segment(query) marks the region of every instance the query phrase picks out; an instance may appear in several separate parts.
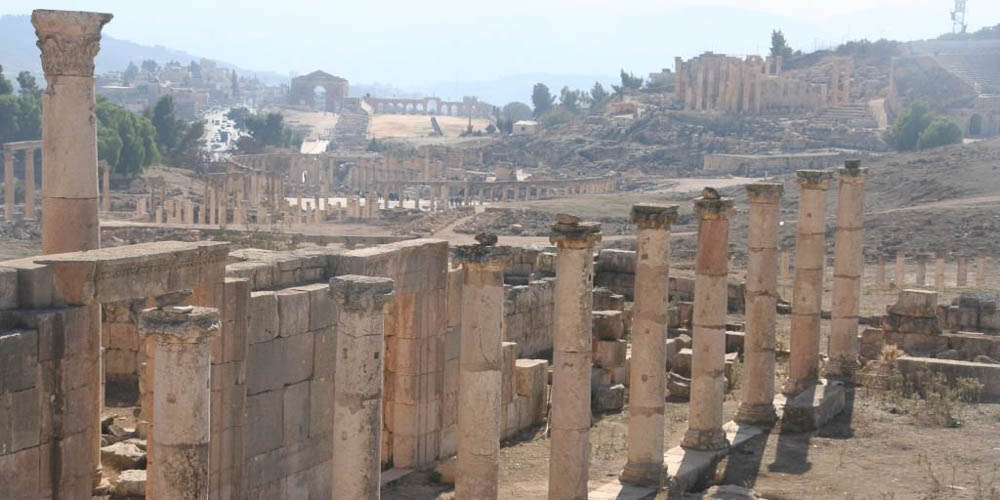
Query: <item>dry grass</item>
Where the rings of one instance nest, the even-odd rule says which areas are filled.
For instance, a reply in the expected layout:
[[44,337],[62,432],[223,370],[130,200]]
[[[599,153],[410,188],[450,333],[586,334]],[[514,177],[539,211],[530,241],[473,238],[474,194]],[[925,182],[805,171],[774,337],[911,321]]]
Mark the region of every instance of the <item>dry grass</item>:
[[[407,115],[377,114],[372,117],[371,134],[377,138],[400,137],[424,137],[430,135],[433,131],[429,115]],[[467,127],[469,123],[469,118],[448,116],[436,116],[437,122],[446,136],[452,137],[460,135]],[[489,125],[489,121],[484,119],[472,119],[474,129],[483,130]]]

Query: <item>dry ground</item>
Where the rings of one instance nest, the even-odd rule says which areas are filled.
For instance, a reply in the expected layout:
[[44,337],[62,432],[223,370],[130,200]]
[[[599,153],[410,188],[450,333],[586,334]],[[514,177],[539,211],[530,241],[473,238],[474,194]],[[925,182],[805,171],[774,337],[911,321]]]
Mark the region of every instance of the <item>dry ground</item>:
[[[378,138],[403,137],[422,137],[430,135],[433,131],[429,115],[419,115],[373,114],[371,129],[371,135]],[[469,118],[450,116],[436,116],[437,121],[446,137],[454,137],[465,131],[469,123]],[[473,129],[483,130],[489,125],[489,121],[484,119],[472,119]]]
[[286,107],[279,107],[266,110],[280,112],[284,117],[285,124],[296,128],[301,127],[308,130],[306,137],[308,139],[313,139],[317,138],[321,139],[329,137],[337,123],[338,115],[334,113],[318,111],[309,111]]

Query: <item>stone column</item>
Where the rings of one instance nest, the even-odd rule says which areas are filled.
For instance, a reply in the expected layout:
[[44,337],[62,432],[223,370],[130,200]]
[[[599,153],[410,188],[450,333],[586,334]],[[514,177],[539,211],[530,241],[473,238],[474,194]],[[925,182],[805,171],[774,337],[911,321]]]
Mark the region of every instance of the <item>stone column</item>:
[[825,255],[825,219],[827,191],[832,179],[830,172],[815,170],[798,170],[797,181],[801,189],[799,214],[796,243],[796,263],[792,305],[790,355],[787,381],[782,391],[790,395],[798,393],[814,384],[818,379],[821,310],[822,301]]
[[868,168],[861,168],[859,160],[848,160],[840,171],[834,257],[832,316],[828,353],[829,360],[825,371],[828,376],[850,377],[859,366],[858,321],[860,306],[861,278],[863,271],[864,190],[868,175]]
[[602,239],[600,223],[580,222],[579,218],[566,214],[558,214],[549,240],[557,246],[554,325],[553,334],[553,368],[551,396],[551,431],[548,499],[553,500],[570,500],[587,498],[587,486],[590,457],[589,431],[591,422],[590,397],[591,391],[592,339],[592,323],[593,246]]
[[27,219],[35,219],[35,202],[36,198],[35,175],[35,148],[26,150],[25,158],[25,200],[24,217]]
[[153,357],[153,414],[155,418],[150,441],[155,460],[151,461],[147,485],[147,497],[186,500],[207,500],[209,489],[209,450],[211,419],[211,339],[220,331],[220,315],[217,309],[188,306],[167,306],[161,309],[150,309],[142,312],[139,321],[139,334],[154,336]]
[[876,285],[881,287],[885,285],[886,271],[886,267],[885,256],[883,252],[879,252],[877,259]]
[[461,315],[460,372],[458,402],[458,470],[455,483],[455,499],[496,499],[498,494],[499,456],[501,433],[505,416],[501,416],[501,353],[504,297],[503,268],[511,253],[510,248],[480,245],[454,246],[454,262],[462,264],[464,270]]
[[927,255],[923,254],[918,254],[916,257],[917,261],[916,282],[917,286],[924,286],[926,283],[926,273]]
[[729,446],[723,426],[723,401],[726,383],[724,373],[725,341],[725,329],[727,305],[728,243],[729,218],[733,205],[732,198],[721,198],[713,188],[705,188],[702,197],[695,200],[695,212],[699,219],[697,250],[695,261],[695,297],[692,321],[693,333],[689,419],[689,426],[681,443],[683,447],[698,450],[720,450]]
[[110,173],[111,169],[110,165],[103,161],[100,162],[101,178],[101,211],[107,212],[110,211]]
[[967,264],[967,257],[964,255],[957,255],[957,268],[956,287],[963,287],[967,285],[967,277],[968,273]]
[[383,306],[392,297],[394,282],[388,278],[345,275],[332,278],[329,283],[329,292],[337,307],[335,329],[337,334],[333,400],[333,423],[332,490],[337,498],[379,499],[382,413],[383,343]]
[[655,487],[660,486],[663,478],[664,430],[665,418],[664,414],[665,372],[669,269],[669,240],[671,223],[678,217],[677,205],[637,204],[631,209],[631,222],[638,226],[632,335],[632,355],[629,376],[628,460],[621,475],[621,481],[630,484]]
[[976,287],[981,288],[985,286],[985,274],[987,259],[985,252],[980,252],[977,257],[976,282]]
[[895,271],[895,282],[897,288],[902,289],[905,283],[905,254],[903,250],[897,250],[896,254]]
[[4,151],[4,214],[6,221],[14,221],[15,196],[14,158],[15,154],[13,149],[7,148]]
[[745,296],[746,308],[746,325],[744,353],[744,370],[742,398],[735,421],[746,424],[770,426],[777,420],[773,402],[775,391],[776,310],[777,298],[777,247],[780,213],[780,203],[784,185],[777,183],[755,183],[746,185],[749,201],[748,259]]
[[935,284],[935,288],[944,288],[944,267],[945,263],[944,258],[944,252],[939,250],[936,254]]
[[43,165],[46,171],[43,193],[42,249],[44,254],[60,253],[100,248],[97,177],[97,152],[94,83],[94,59],[99,49],[101,27],[112,19],[111,14],[41,10],[35,10],[31,17],[36,31],[47,88],[42,97],[42,133]]

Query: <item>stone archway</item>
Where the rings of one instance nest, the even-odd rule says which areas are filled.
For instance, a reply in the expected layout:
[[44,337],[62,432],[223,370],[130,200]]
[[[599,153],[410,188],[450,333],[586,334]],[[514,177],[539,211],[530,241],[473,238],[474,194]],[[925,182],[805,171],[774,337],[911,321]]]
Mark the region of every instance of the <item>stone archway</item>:
[[[348,80],[320,71],[315,72],[292,79],[289,92],[289,102],[293,104],[303,104],[315,109],[336,112],[340,111],[348,94]],[[316,87],[322,87],[325,102],[317,104]]]

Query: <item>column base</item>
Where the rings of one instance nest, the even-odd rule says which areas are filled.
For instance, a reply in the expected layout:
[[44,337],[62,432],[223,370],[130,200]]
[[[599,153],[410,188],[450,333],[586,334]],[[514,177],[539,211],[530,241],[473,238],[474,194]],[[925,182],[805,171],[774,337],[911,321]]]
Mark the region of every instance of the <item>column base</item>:
[[801,379],[787,378],[780,392],[789,398],[791,398],[803,392],[816,386],[819,378],[808,378]]
[[762,404],[741,404],[735,417],[734,421],[738,423],[752,425],[767,427],[773,426],[777,420],[777,415],[775,407],[772,403],[766,403]]
[[620,481],[625,484],[646,487],[660,487],[663,483],[665,472],[663,463],[656,464],[627,462],[620,476]]
[[687,449],[706,451],[715,451],[728,449],[730,445],[724,430],[720,428],[704,430],[688,429],[682,441],[680,446]]
[[831,358],[827,363],[824,369],[824,376],[829,378],[850,379],[854,376],[854,373],[860,368],[860,364],[855,357],[855,359],[835,359]]

